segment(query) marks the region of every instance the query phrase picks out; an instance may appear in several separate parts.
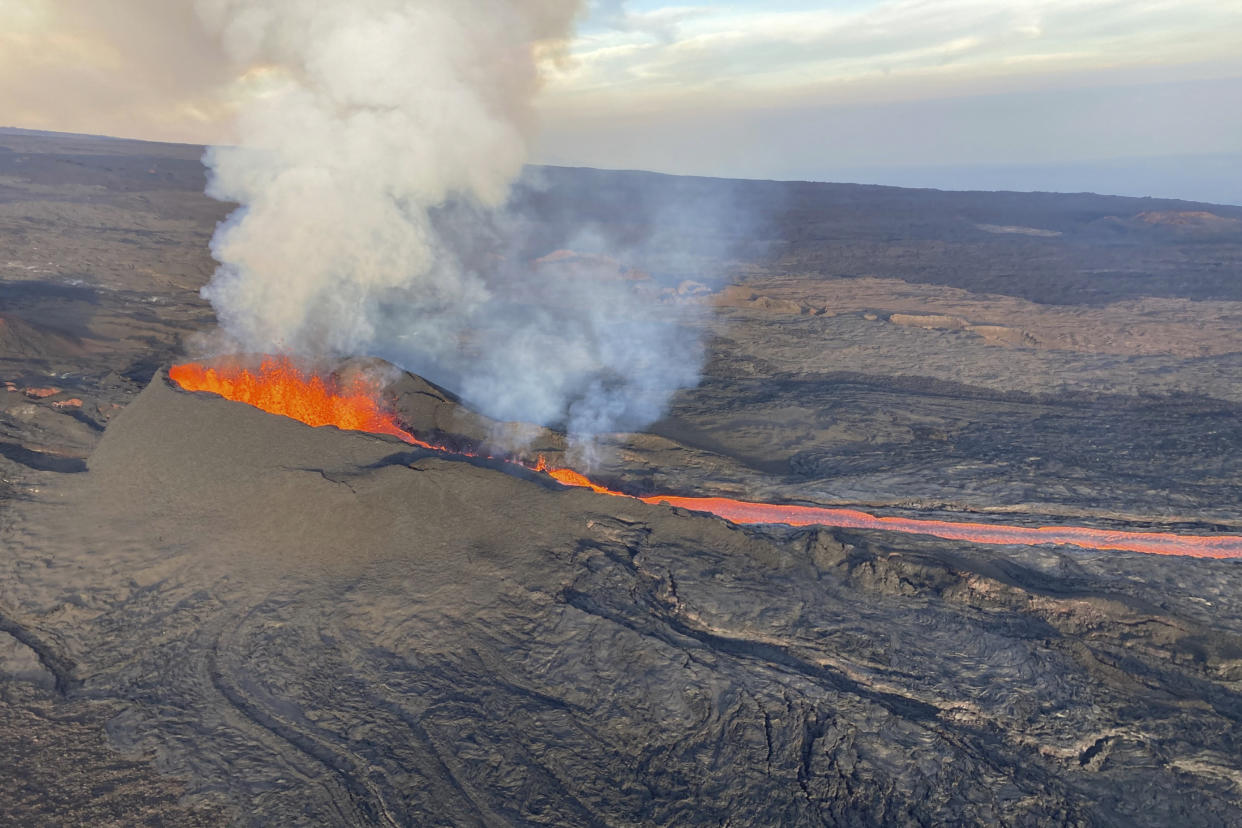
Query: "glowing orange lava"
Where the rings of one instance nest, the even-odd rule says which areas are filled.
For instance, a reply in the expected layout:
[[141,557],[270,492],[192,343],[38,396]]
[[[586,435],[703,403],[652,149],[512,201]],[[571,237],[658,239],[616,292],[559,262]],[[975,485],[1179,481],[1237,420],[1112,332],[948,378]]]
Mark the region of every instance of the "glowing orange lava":
[[620,492],[598,485],[582,474],[572,469],[551,467],[543,456],[539,456],[537,463],[532,469],[544,473],[566,486],[573,487],[588,488],[597,493],[618,496],[627,496]]
[[898,517],[882,517],[851,509],[756,503],[723,498],[654,496],[641,498],[646,503],[662,503],[696,511],[708,512],[739,524],[782,524],[795,526],[820,525],[844,528],[873,529],[928,535],[946,539],[985,544],[1047,544],[1070,545],[1088,549],[1213,558],[1242,558],[1242,537],[1184,535],[1165,532],[1138,532],[1067,526],[1025,527]]
[[237,363],[225,363],[217,367],[207,367],[197,363],[174,365],[169,370],[170,378],[188,391],[206,391],[314,426],[332,425],[343,429],[390,435],[420,446],[432,448],[397,426],[395,417],[379,403],[379,387],[361,376],[344,385],[335,380],[305,374],[285,357],[265,357],[255,372]]
[[[1224,559],[1242,557],[1242,537],[1186,535],[1164,532],[1138,532],[1067,526],[1026,527],[899,517],[883,517],[852,509],[758,503],[725,498],[658,495],[637,497],[601,486],[574,469],[551,467],[541,455],[533,470],[545,473],[565,486],[589,489],[597,493],[713,514],[737,524],[823,525],[833,527],[895,531],[984,544],[1046,544],[1071,545],[1087,549]],[[171,367],[168,376],[188,391],[207,391],[315,426],[332,425],[345,429],[390,435],[420,447],[445,452],[450,450],[421,440],[399,427],[395,418],[380,402],[379,388],[360,377],[345,385],[299,371],[288,359],[268,357],[254,372],[233,363],[214,368],[191,362]]]

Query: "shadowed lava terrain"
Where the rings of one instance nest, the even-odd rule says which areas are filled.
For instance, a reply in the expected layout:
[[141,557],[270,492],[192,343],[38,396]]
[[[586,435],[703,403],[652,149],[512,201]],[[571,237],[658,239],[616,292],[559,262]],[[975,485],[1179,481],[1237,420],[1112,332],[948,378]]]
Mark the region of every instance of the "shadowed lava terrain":
[[[1242,575],[1238,563],[1045,547],[985,546],[881,532],[734,526],[715,518],[574,489],[509,465],[418,450],[391,438],[314,428],[170,384],[164,369],[214,317],[196,292],[212,272],[206,241],[228,208],[205,198],[198,148],[0,130],[0,597],[1,822],[8,824],[567,825],[1221,825],[1242,822]],[[706,302],[707,375],[644,435],[617,435],[596,477],[617,488],[862,507],[881,514],[1195,532],[1241,532],[1242,208],[1086,195],[955,193],[841,185],[721,181],[544,168],[516,192],[526,246],[511,254],[575,267],[603,253],[564,249],[583,221],[626,257],[617,266],[669,302]],[[390,389],[405,425],[467,442],[485,429],[452,397],[407,375]],[[682,218],[676,243],[642,223],[669,203],[704,206]],[[564,440],[542,431],[532,447],[556,459]]]

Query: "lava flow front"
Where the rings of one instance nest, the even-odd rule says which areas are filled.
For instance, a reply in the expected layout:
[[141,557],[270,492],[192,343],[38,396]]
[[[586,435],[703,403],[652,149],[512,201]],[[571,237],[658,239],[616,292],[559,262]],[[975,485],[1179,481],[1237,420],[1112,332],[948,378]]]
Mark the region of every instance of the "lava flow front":
[[[1029,527],[897,517],[883,517],[852,509],[757,503],[726,498],[659,495],[636,497],[601,486],[573,469],[550,467],[541,456],[533,470],[545,473],[565,486],[587,488],[597,493],[710,513],[739,524],[819,525],[846,528],[898,531],[985,544],[1066,544],[1089,549],[1210,558],[1242,558],[1242,536],[1204,536],[1157,532],[1134,532],[1067,526]],[[190,362],[169,368],[169,377],[187,391],[206,391],[314,426],[332,425],[343,429],[390,435],[423,448],[447,452],[446,448],[423,441],[400,427],[395,416],[382,404],[378,385],[359,377],[345,384],[300,371],[287,358],[267,357],[254,372],[232,361],[213,368]]]

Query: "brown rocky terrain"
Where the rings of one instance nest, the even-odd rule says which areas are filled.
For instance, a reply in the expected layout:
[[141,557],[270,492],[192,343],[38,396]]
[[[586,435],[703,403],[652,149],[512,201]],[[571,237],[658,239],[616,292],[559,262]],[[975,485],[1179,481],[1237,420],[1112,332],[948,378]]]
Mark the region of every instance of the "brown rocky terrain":
[[[0,821],[8,824],[749,825],[1226,825],[1242,821],[1242,572],[1237,563],[1041,546],[984,546],[881,532],[734,526],[714,517],[573,489],[512,465],[419,450],[395,439],[308,426],[169,384],[164,372],[214,320],[197,292],[212,270],[205,243],[228,208],[205,199],[197,148],[0,131],[0,499],[0,743],[9,784],[0,794]],[[615,488],[863,507],[878,513],[1201,533],[1242,532],[1242,354],[1236,324],[1242,300],[1242,208],[1085,195],[949,193],[840,185],[716,181],[552,168],[515,194],[526,261],[569,250],[583,222],[615,250],[554,255],[544,266],[605,267],[664,301],[705,303],[706,375],[644,434],[615,435],[595,476]],[[407,375],[388,391],[405,425],[472,446],[494,430],[447,391]],[[690,205],[672,237],[642,222],[668,204]],[[558,457],[565,441],[543,429],[531,448]],[[1144,215],[1203,213],[1222,219],[1150,222]]]
[[791,276],[754,278],[744,286],[730,286],[719,293],[716,301],[719,306],[807,315],[874,312],[896,325],[946,330],[965,330],[993,344],[1085,353],[1128,355],[1216,356],[1242,351],[1242,302],[1147,297],[1121,300],[1101,307],[1046,305],[1011,296],[973,293],[965,290],[907,283],[899,280],[870,277],[824,282]]

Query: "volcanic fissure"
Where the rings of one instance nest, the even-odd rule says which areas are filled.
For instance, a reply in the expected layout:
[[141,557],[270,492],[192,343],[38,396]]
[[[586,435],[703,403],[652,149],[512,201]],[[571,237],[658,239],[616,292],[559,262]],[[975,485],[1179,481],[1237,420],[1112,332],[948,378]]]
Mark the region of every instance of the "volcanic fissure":
[[[714,514],[736,524],[770,524],[868,529],[920,534],[981,544],[1068,545],[1087,549],[1208,558],[1242,558],[1242,536],[1224,535],[1207,536],[1159,532],[1124,531],[1060,525],[1031,527],[875,515],[855,509],[760,503],[720,497],[693,497],[661,494],[636,496],[602,486],[576,470],[550,466],[542,455],[533,466],[511,458],[505,460],[546,474],[565,486],[589,489],[597,493]],[[345,381],[301,370],[287,357],[265,357],[254,371],[237,361],[223,361],[214,367],[192,362],[171,366],[168,377],[186,391],[205,391],[313,426],[332,425],[342,429],[388,435],[429,450],[459,454],[463,452],[422,440],[401,427],[395,414],[383,402],[380,383],[361,375]]]

